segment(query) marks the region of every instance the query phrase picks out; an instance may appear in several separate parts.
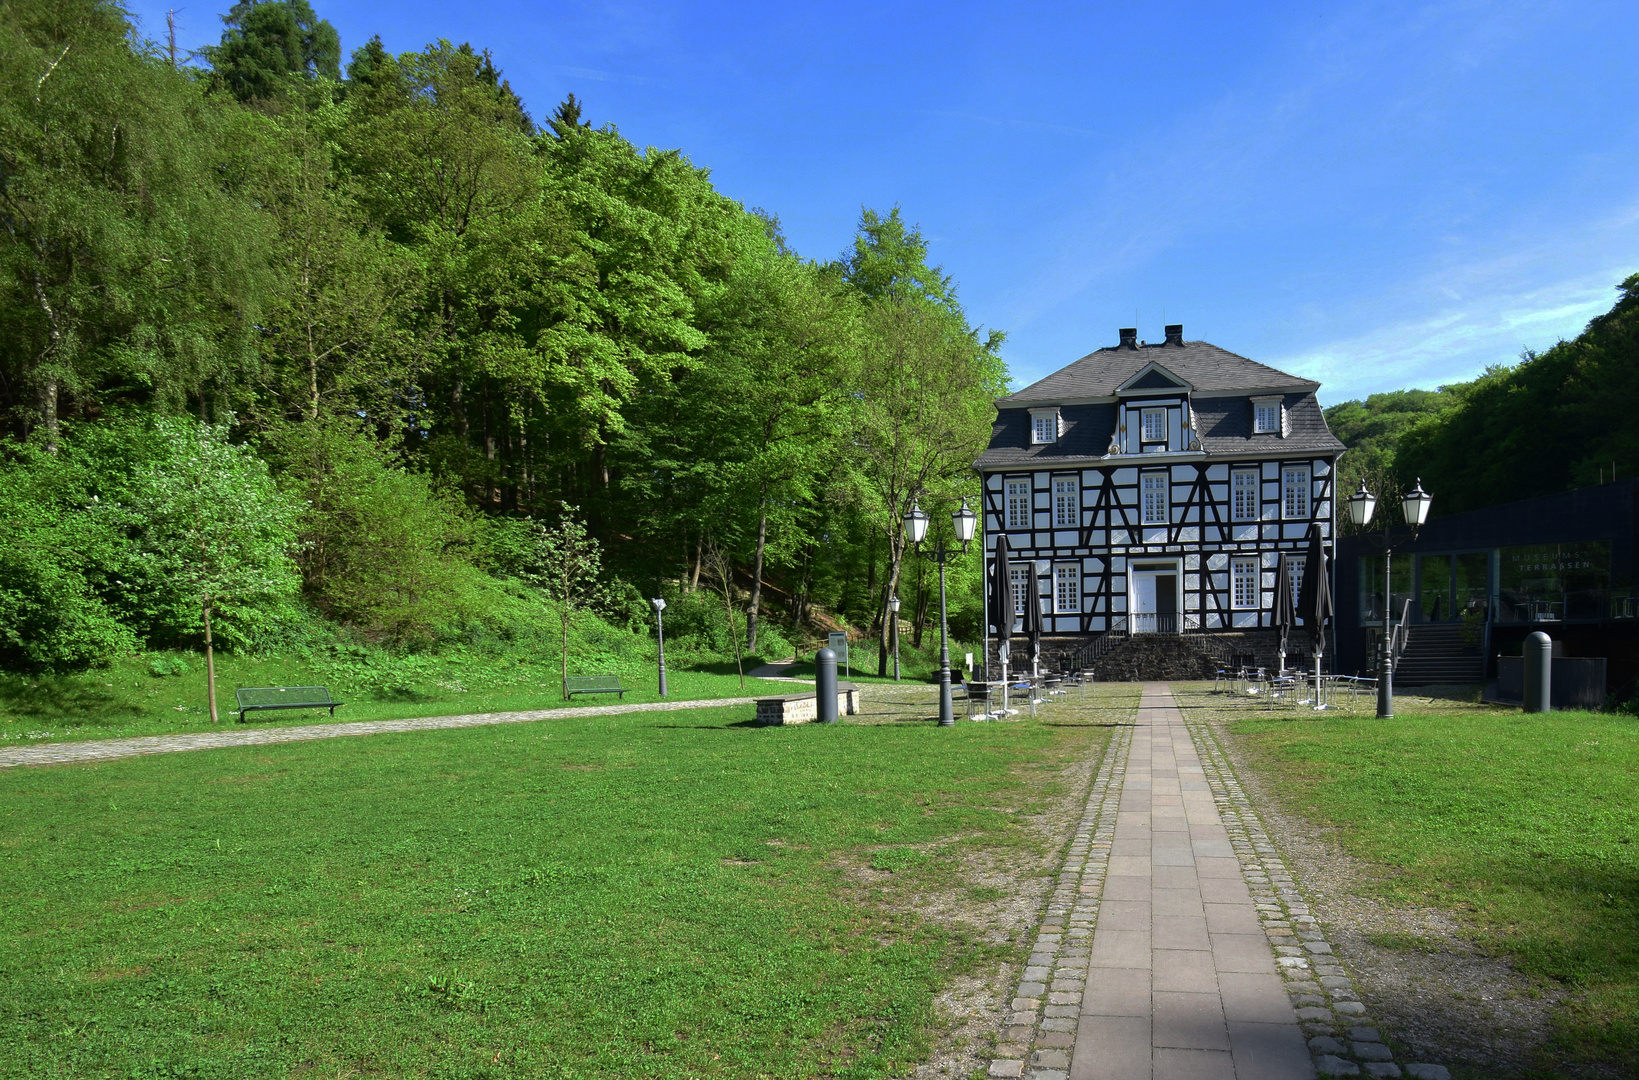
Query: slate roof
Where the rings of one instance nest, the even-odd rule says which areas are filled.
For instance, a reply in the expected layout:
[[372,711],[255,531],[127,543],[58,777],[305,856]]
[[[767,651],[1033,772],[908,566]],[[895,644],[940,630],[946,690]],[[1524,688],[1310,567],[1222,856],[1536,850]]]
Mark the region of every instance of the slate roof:
[[[978,469],[1048,469],[1087,465],[1103,460],[1117,421],[1118,403],[1060,404],[1093,398],[1115,398],[1116,389],[1153,361],[1189,382],[1197,393],[1190,395],[1198,436],[1207,455],[1252,454],[1279,456],[1340,453],[1344,447],[1329,430],[1314,392],[1321,384],[1296,377],[1199,340],[1178,345],[1148,345],[1136,348],[1110,347],[1096,351],[1013,395],[1000,399],[989,446],[974,465]],[[1286,434],[1252,434],[1253,410],[1249,398],[1285,390]],[[1060,439],[1048,445],[1031,445],[1029,406],[1060,405]],[[1133,389],[1152,383],[1159,387],[1164,380],[1145,377]],[[1126,460],[1137,463],[1144,455],[1127,455]]]
[[1181,345],[1149,344],[1135,348],[1113,346],[1099,349],[1037,382],[997,402],[999,408],[1115,396],[1118,388],[1152,360],[1187,381],[1199,393],[1244,391],[1248,393],[1306,387],[1313,392],[1320,384],[1282,372],[1204,341],[1187,341]]

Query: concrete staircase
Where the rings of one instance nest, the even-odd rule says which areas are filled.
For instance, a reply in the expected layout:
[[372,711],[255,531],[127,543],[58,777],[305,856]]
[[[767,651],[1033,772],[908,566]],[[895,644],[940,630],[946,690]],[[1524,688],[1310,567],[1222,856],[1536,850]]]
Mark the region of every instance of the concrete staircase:
[[1095,678],[1100,681],[1121,682],[1211,679],[1220,665],[1217,659],[1189,638],[1175,635],[1140,634],[1122,639],[1094,662]]
[[1395,667],[1395,685],[1410,686],[1442,684],[1480,683],[1484,681],[1484,660],[1478,640],[1465,641],[1463,627],[1456,624],[1415,624],[1407,627],[1408,634],[1405,647]]

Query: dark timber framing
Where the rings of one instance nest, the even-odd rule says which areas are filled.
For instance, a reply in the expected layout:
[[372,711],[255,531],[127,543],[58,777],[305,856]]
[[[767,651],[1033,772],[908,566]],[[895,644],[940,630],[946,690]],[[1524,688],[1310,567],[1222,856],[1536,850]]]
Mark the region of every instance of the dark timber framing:
[[1337,501],[1332,482],[1341,445],[1327,430],[1314,393],[1319,386],[1202,342],[1182,342],[1181,328],[1169,327],[1165,345],[1141,345],[1125,330],[1121,347],[1102,349],[1000,402],[990,447],[976,463],[982,484],[985,551],[1005,532],[1013,557],[1033,579],[1048,635],[1089,639],[1106,631],[1204,633],[1267,629],[1272,621],[1276,573],[1282,553],[1302,557],[1313,525],[1331,545]]

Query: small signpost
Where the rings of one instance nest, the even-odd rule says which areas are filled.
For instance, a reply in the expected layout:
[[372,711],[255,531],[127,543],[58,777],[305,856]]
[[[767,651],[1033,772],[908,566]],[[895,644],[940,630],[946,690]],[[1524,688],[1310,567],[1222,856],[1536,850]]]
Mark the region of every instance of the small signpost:
[[846,632],[830,632],[828,636],[828,646],[837,656],[844,665],[846,676],[851,679],[851,669],[849,665],[848,638]]

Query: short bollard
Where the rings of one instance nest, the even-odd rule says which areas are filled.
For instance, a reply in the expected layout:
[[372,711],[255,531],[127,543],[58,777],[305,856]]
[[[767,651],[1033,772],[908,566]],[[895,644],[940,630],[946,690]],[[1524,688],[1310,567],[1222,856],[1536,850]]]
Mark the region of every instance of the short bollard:
[[838,723],[837,657],[835,652],[828,648],[821,648],[816,654],[815,660],[816,676],[816,716],[819,723]]
[[1548,634],[1537,630],[1526,638],[1523,649],[1524,709],[1526,713],[1551,712],[1552,643]]

